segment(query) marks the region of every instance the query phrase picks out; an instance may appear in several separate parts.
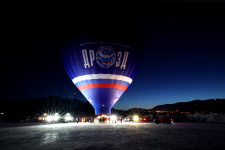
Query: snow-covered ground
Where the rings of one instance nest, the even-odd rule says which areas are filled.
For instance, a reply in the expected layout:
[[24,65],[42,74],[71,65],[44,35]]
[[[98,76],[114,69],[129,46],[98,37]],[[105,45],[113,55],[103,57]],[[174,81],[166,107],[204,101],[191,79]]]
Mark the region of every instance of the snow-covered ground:
[[223,113],[218,113],[202,114],[197,113],[195,114],[187,114],[186,120],[189,121],[205,122],[213,122],[217,123],[222,122],[220,123],[225,123],[225,114]]
[[17,125],[11,125],[11,127],[0,127],[0,150],[9,150],[13,149],[18,150],[69,150],[83,149],[86,150],[109,150],[113,149],[118,150],[122,149],[131,150],[145,149],[148,150],[160,149],[165,150],[163,149],[183,150],[210,149],[216,150],[225,148],[225,124],[201,123],[183,123],[165,124],[143,123],[132,123],[112,124],[76,123],[66,123],[62,124],[40,125],[21,126]]

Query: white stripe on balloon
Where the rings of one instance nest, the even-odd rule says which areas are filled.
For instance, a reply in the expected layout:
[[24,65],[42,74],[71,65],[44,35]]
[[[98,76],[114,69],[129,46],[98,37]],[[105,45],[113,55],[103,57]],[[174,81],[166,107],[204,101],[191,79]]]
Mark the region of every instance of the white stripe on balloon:
[[99,79],[106,79],[119,80],[127,82],[131,84],[132,80],[132,79],[126,76],[111,74],[91,74],[87,75],[79,76],[73,79],[72,82],[75,84],[78,82],[86,80]]

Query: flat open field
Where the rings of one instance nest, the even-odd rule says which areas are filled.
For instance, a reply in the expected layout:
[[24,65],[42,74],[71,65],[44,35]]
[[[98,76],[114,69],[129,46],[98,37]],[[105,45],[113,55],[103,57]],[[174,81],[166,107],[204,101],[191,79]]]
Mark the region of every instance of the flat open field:
[[201,123],[183,123],[165,124],[143,123],[133,123],[111,124],[78,123],[50,124],[52,125],[40,124],[28,124],[14,124],[6,126],[1,125],[0,130],[0,149],[3,150],[19,149],[24,150],[53,150],[57,149],[75,150],[79,149],[90,150],[100,149],[101,150],[109,150],[113,149],[117,150],[121,149],[138,150],[155,150],[153,149],[162,150],[182,150],[180,149],[189,150],[194,150],[199,149],[210,150],[225,149],[225,124]]

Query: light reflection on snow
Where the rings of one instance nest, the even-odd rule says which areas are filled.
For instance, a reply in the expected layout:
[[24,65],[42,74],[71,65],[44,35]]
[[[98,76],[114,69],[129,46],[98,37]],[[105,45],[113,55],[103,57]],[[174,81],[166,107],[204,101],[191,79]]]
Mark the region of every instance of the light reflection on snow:
[[52,143],[56,141],[58,137],[58,133],[56,132],[49,132],[51,133],[47,132],[44,134],[44,140],[43,144],[47,144]]

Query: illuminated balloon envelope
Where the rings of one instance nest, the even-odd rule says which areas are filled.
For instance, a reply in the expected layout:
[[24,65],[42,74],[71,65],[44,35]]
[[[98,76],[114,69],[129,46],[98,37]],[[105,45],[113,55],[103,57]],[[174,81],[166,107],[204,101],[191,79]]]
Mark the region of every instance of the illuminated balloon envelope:
[[71,80],[86,98],[91,103],[95,110],[95,114],[111,114],[111,109],[121,96],[127,89],[132,82],[137,73],[138,69],[139,69],[143,54],[143,39],[135,26],[130,22],[124,19],[112,19],[110,18],[102,20],[94,20],[90,19],[83,20],[80,27],[74,26],[74,28],[78,28],[78,31],[74,32],[67,38],[62,51],[62,58],[64,67]]

